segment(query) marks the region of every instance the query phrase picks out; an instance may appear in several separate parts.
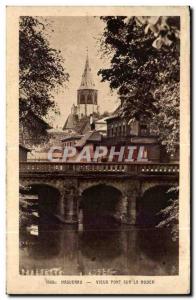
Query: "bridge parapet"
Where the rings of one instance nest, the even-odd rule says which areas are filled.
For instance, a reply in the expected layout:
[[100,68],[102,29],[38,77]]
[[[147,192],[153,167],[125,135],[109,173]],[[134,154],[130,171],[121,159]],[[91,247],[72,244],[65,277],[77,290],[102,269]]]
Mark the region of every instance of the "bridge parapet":
[[179,164],[153,163],[99,163],[80,163],[46,162],[41,161],[37,162],[27,162],[20,162],[20,181],[22,185],[27,186],[39,185],[43,186],[47,185],[56,189],[59,191],[59,207],[58,214],[54,215],[67,224],[78,222],[79,218],[79,203],[84,191],[94,186],[109,186],[118,190],[121,195],[121,202],[119,206],[120,219],[125,223],[131,224],[135,224],[136,216],[136,201],[143,195],[145,191],[152,187],[162,185],[172,186],[178,184],[179,172]]
[[64,173],[68,174],[95,173],[107,173],[112,174],[110,173],[133,174],[165,174],[178,175],[179,171],[179,164],[169,163],[131,163],[127,164],[123,163],[83,163],[49,162],[44,162],[38,161],[40,162],[20,162],[20,173]]

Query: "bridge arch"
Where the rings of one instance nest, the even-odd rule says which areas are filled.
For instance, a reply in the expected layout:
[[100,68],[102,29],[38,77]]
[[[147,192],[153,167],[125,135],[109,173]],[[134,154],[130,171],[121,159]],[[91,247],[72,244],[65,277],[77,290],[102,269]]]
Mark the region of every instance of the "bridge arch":
[[154,227],[155,226],[162,220],[162,216],[159,212],[163,209],[169,205],[169,201],[174,197],[174,193],[172,192],[167,193],[169,189],[174,186],[174,185],[163,183],[165,184],[157,184],[153,183],[155,184],[149,186],[149,188],[145,189],[145,190],[141,196],[138,201],[137,208],[137,224],[144,226],[150,227]]
[[39,179],[33,178],[29,179],[23,178],[21,180],[20,178],[20,183],[22,186],[27,187],[34,185],[42,185],[50,187],[56,189],[61,193],[63,192],[64,184],[63,180],[56,180],[50,179],[44,178],[46,179],[37,178]]
[[37,182],[33,181],[35,182],[30,182],[25,184],[26,188],[30,187],[30,190],[29,190],[24,193],[31,195],[37,195],[38,197],[37,205],[40,218],[41,221],[49,220],[49,218],[59,216],[61,213],[61,205],[62,207],[61,200],[61,193],[59,189],[54,185],[49,183],[41,182]]
[[[97,183],[99,184],[94,184],[87,188],[83,190],[81,197],[80,195],[79,210],[80,219],[79,221],[83,223],[83,225],[87,227],[98,226],[110,227],[112,225],[120,223],[121,219],[120,220],[122,209],[122,192],[114,186],[107,184],[103,184]],[[82,221],[81,218],[81,212],[82,214]]]
[[119,190],[122,195],[125,189],[126,189],[127,183],[125,181],[117,180],[111,179],[113,180],[106,179],[108,180],[99,179],[97,180],[87,180],[81,181],[79,182],[78,191],[79,195],[82,196],[83,192],[88,189],[91,188],[92,188],[98,185],[101,185],[113,187],[113,188]]
[[172,180],[168,181],[152,180],[146,180],[148,181],[143,181],[141,184],[140,191],[140,195],[143,196],[146,191],[152,188],[159,186],[165,187],[166,185],[166,187],[170,186],[170,187],[174,186],[178,186],[177,181],[170,181]]

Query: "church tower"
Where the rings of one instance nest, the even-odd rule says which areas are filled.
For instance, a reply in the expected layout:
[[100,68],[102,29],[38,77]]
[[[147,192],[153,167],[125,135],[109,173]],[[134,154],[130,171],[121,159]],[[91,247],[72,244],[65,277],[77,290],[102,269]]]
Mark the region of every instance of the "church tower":
[[87,52],[87,56],[84,71],[82,77],[81,83],[79,88],[77,91],[77,103],[79,119],[85,116],[89,116],[94,113],[98,113],[98,104],[97,100],[98,92],[95,86],[92,76],[91,69],[89,65],[89,61],[88,54]]

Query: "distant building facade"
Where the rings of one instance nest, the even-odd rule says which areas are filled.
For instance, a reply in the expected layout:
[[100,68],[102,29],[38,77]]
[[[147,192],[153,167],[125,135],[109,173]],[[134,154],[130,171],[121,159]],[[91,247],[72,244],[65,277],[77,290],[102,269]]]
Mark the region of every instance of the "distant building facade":
[[63,127],[63,130],[69,133],[70,132],[75,129],[75,128],[77,125],[79,120],[77,112],[77,106],[73,104],[71,109],[71,113],[69,114],[67,119]]
[[[89,63],[89,59],[87,54],[87,56],[84,69],[82,76],[81,83],[79,88],[77,91],[77,105],[73,105],[70,113],[62,129],[68,133],[74,130],[78,131],[76,132],[82,133],[87,132],[90,128],[89,122],[91,114],[92,115],[98,115],[99,111],[98,106],[98,90],[96,89],[91,70]],[[88,127],[84,130],[82,130],[83,132],[79,129],[82,127]]]
[[91,69],[89,63],[89,59],[87,54],[87,56],[84,71],[82,77],[81,83],[79,88],[77,91],[77,105],[79,118],[81,118],[85,116],[90,116],[90,114],[98,113],[98,91],[95,87],[95,84],[93,80]]
[[19,144],[19,160],[20,162],[27,161],[27,158],[28,152],[32,151],[30,149],[21,144]]
[[52,128],[51,127],[47,122],[40,117],[39,117],[34,113],[31,111],[29,111],[26,116],[24,121],[20,122],[19,129],[19,140],[20,144],[22,144],[28,147],[34,146],[35,145],[39,145],[45,142],[47,142],[48,138],[48,136],[47,131]]

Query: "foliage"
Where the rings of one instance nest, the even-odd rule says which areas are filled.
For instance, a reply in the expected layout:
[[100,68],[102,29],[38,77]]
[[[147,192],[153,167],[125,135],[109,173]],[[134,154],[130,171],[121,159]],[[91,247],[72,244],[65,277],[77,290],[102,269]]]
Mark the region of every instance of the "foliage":
[[177,150],[178,150],[179,138],[180,114],[179,108],[180,104],[180,91],[179,82],[175,83],[170,83],[162,85],[157,89],[155,91],[156,105],[157,109],[157,113],[152,116],[151,128],[153,128],[153,132],[157,134],[166,148],[169,153],[174,155]]
[[20,229],[21,229],[28,223],[30,215],[26,210],[28,206],[28,202],[26,201],[24,197],[24,193],[27,193],[29,190],[29,188],[25,187],[20,184],[19,201],[19,219]]
[[[110,59],[110,67],[106,69],[102,69],[98,72],[102,77],[102,81],[109,81],[111,89],[116,89],[121,101],[121,107],[118,114],[127,119],[145,120],[150,126],[151,131],[157,134],[161,142],[165,146],[168,153],[174,154],[178,148],[179,138],[179,116],[180,94],[180,36],[179,32],[180,28],[180,21],[179,17],[115,17],[100,17],[106,24],[103,35],[101,39],[101,52]],[[161,211],[164,219],[159,225],[159,227],[170,227],[173,239],[177,239],[178,235],[178,219],[179,203],[177,193],[176,197],[165,210]]]
[[161,16],[151,17],[145,16],[147,17],[136,17],[137,21],[143,25],[145,25],[145,33],[148,33],[150,30],[154,35],[155,39],[152,45],[154,47],[158,49],[159,49],[164,45],[169,46],[173,43],[176,43],[179,50],[180,44],[180,18],[176,16],[168,17],[170,16]]
[[[163,36],[171,39],[171,43],[161,42],[161,47],[156,47],[155,38],[155,33],[146,21],[142,23],[137,17],[114,17],[101,17],[106,25],[101,41],[101,47],[102,53],[110,58],[110,67],[106,69],[101,69],[98,74],[102,75],[102,81],[109,81],[111,89],[116,89],[122,102],[121,110],[119,112],[124,118],[140,120],[143,119],[150,123],[152,130],[156,129],[162,143],[166,145],[168,151],[175,151],[176,142],[178,141],[179,121],[176,119],[175,125],[169,124],[172,114],[179,118],[179,79],[180,75],[179,56],[179,39],[178,35],[170,35],[169,26],[164,34],[162,28],[156,24],[159,28],[157,39]],[[173,135],[172,144],[167,145],[170,134]],[[167,103],[167,107],[164,112],[164,119],[162,109]],[[172,133],[175,127],[176,133]],[[167,131],[167,135],[163,134]],[[171,111],[168,107],[171,106]]]
[[57,112],[57,109],[54,100],[53,92],[63,85],[68,79],[68,75],[65,71],[63,65],[64,61],[58,50],[51,48],[48,40],[47,33],[48,24],[40,21],[41,19],[34,17],[25,16],[20,18],[19,23],[19,112],[21,124],[27,122],[26,117],[30,111],[39,118],[46,117],[50,109]]
[[170,228],[171,230],[172,240],[174,241],[178,240],[179,236],[178,237],[179,231],[179,196],[178,198],[179,189],[178,187],[174,187],[170,189],[169,188],[168,193],[174,194],[174,197],[171,197],[170,203],[165,209],[161,210],[159,214],[161,214],[163,218],[163,222],[162,220],[157,226],[159,228]]

